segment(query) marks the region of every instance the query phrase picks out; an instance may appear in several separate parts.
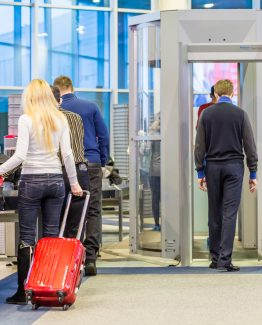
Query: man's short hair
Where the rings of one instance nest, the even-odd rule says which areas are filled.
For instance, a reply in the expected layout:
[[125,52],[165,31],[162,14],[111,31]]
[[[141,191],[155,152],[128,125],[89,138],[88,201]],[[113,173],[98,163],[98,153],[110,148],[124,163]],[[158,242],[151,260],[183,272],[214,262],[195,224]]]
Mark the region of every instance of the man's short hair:
[[54,86],[50,85],[50,87],[55,98],[58,103],[60,104],[60,96],[61,98],[60,89],[56,86]]
[[210,92],[210,97],[213,98],[215,97],[214,90],[214,86],[212,86]]
[[216,83],[214,87],[215,93],[220,97],[224,95],[229,96],[233,94],[233,91],[234,87],[232,81],[226,79],[224,80],[220,80],[217,82]]
[[69,77],[65,76],[60,76],[58,77],[54,80],[54,81],[53,85],[57,87],[61,90],[66,90],[70,89],[72,91],[74,90],[72,81]]

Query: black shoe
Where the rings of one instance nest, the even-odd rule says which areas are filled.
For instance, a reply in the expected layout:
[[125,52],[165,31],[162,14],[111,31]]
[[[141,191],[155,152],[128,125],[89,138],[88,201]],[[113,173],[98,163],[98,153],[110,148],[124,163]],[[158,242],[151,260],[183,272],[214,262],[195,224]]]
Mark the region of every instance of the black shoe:
[[16,293],[13,296],[6,298],[6,303],[9,304],[26,305],[28,304],[25,292],[24,290],[20,290],[18,289]]
[[87,262],[85,265],[85,276],[93,276],[97,275],[97,270],[95,261],[93,262]]
[[25,305],[28,303],[27,300],[24,288],[24,283],[27,277],[28,271],[30,267],[31,257],[32,251],[32,247],[23,242],[21,242],[18,247],[17,268],[18,284],[18,288],[16,293],[12,296],[7,298],[6,301],[7,304],[12,304]]
[[223,266],[217,267],[217,270],[225,272],[236,272],[240,270],[241,269],[237,266],[233,266],[235,265],[231,264],[228,266]]
[[209,266],[210,269],[217,269],[217,263],[215,262],[211,262]]

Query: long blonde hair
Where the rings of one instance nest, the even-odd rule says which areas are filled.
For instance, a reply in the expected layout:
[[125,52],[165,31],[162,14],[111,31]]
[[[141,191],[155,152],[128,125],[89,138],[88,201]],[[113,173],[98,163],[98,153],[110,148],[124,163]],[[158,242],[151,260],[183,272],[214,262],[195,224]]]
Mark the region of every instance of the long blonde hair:
[[[23,108],[25,114],[31,117],[33,125],[33,127],[36,132],[38,142],[40,142],[40,138],[42,138],[44,143],[45,148],[50,152],[52,152],[54,148],[52,137],[52,133],[58,131],[58,127],[57,122],[58,119],[65,122],[66,120],[62,112],[58,110],[56,101],[49,85],[45,80],[37,79],[33,79],[28,85],[24,91],[23,96]],[[40,121],[43,127],[43,132],[44,133],[40,134],[38,125]]]

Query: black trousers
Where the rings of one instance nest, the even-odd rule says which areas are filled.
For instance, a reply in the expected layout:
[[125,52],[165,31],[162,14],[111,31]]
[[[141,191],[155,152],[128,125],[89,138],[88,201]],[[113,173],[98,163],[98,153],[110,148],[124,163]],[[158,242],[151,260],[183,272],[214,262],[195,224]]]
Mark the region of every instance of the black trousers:
[[102,189],[102,172],[101,167],[97,166],[88,166],[88,175],[89,183],[90,199],[89,203],[88,216],[86,224],[86,236],[84,241],[84,245],[86,248],[86,261],[94,261],[97,259],[97,255],[100,246],[102,234],[102,220],[101,211]]
[[210,252],[212,261],[216,263],[219,266],[226,266],[230,265],[231,261],[236,224],[236,219],[241,197],[244,169],[243,162],[237,162],[217,163],[207,162],[206,171],[206,178],[208,190],[208,222],[209,230]]
[[[65,229],[64,236],[68,238],[75,238],[77,234],[78,229],[84,203],[85,197],[81,197],[73,196],[72,199],[71,204],[68,215]],[[87,165],[83,163],[83,164],[76,165],[77,177],[80,185],[83,190],[89,190],[89,183],[88,176]],[[63,206],[61,217],[61,223],[62,219],[68,194],[71,188],[64,166],[63,168],[63,175],[65,184],[65,188],[66,194]],[[83,241],[83,233],[81,239]],[[86,216],[87,219],[87,213]]]

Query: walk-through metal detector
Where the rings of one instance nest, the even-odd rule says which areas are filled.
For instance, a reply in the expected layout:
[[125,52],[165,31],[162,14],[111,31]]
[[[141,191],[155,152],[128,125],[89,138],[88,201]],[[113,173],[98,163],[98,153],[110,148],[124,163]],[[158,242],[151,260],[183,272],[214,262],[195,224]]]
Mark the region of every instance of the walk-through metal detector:
[[[193,102],[192,97],[192,62],[239,62],[240,98],[240,106],[248,112],[253,128],[257,144],[258,156],[262,158],[262,17],[262,12],[254,10],[188,10],[183,11],[170,11],[134,17],[129,20],[130,64],[130,186],[130,214],[131,218],[130,237],[130,250],[135,253],[141,249],[140,213],[141,165],[140,153],[141,143],[161,141],[161,209],[162,213],[161,250],[162,257],[173,258],[181,258],[181,265],[188,265],[192,262],[193,222],[193,153],[194,140],[192,133],[193,128],[192,113]],[[262,189],[252,196],[248,191],[246,174],[244,184],[240,213],[242,242],[246,247],[257,248],[258,260],[262,255]],[[150,134],[150,116],[160,111],[161,120],[161,130],[159,134]],[[258,170],[258,179],[261,179],[261,169]],[[154,73],[149,69],[155,66]]]

